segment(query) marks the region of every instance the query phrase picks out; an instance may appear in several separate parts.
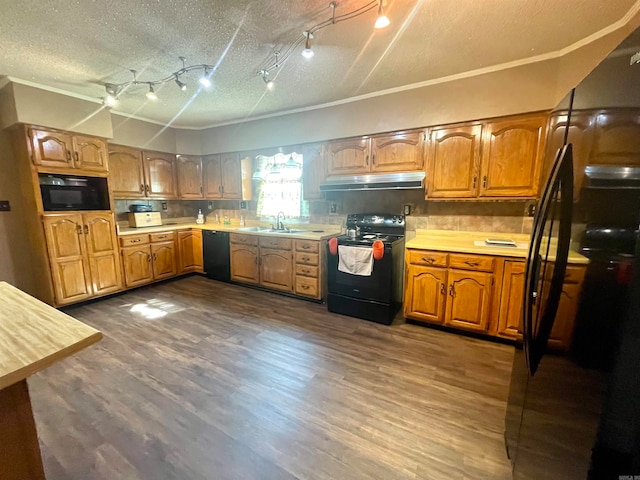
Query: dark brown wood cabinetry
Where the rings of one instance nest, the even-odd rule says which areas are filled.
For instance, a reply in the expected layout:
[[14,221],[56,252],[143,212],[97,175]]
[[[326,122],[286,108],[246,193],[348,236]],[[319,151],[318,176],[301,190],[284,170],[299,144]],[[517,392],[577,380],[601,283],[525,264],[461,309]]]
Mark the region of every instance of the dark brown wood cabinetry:
[[119,198],[143,198],[174,199],[178,197],[178,193],[176,177],[176,157],[172,154],[157,152],[148,152],[133,148],[116,145],[109,145],[109,156],[112,166],[109,176],[114,197]]
[[106,173],[108,169],[108,158],[106,141],[102,138],[40,128],[29,128],[28,132],[31,142],[33,163],[37,166],[43,168],[50,167],[68,169],[78,169],[90,172],[97,172]]

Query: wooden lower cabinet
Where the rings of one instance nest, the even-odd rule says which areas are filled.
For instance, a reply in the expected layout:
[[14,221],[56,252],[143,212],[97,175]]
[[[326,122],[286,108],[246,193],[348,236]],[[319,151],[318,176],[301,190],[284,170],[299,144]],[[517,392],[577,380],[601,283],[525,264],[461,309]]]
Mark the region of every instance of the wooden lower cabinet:
[[263,287],[289,292],[293,292],[293,256],[291,250],[285,250],[267,249],[261,248],[259,260],[260,272],[260,282]]
[[[260,284],[260,271],[258,263],[258,246],[230,243],[230,262],[231,280],[244,283],[256,284]],[[233,239],[233,234],[229,236]]]
[[449,296],[446,302],[445,320],[444,325],[453,327],[482,332],[487,332],[489,325],[491,306],[491,300],[493,273],[451,269],[447,273],[448,285],[447,292]]
[[404,316],[410,318],[427,322],[440,324],[444,323],[446,282],[446,269],[442,268],[409,264],[406,270],[405,283]]
[[548,348],[556,350],[567,350],[570,348],[574,330],[575,322],[575,318],[577,313],[579,297],[582,285],[565,283],[562,290],[555,321],[548,342]]
[[177,275],[175,240],[171,240],[166,242],[152,243],[151,248],[153,276],[153,280],[159,280],[169,278]]
[[173,277],[178,274],[177,263],[175,232],[168,231],[158,233],[124,236],[120,238],[122,260],[126,287],[133,287],[143,285],[155,281]]
[[325,263],[321,261],[321,252],[325,250],[320,248],[320,242],[308,240],[295,240],[295,294],[316,299],[321,299],[323,294],[321,280],[321,266]]
[[178,253],[177,257],[178,261],[178,274],[192,272],[203,272],[203,254],[202,231],[195,229],[182,230],[177,232],[178,238]]
[[153,269],[151,263],[152,259],[151,252],[151,246],[147,244],[138,246],[126,247],[121,248],[125,281],[127,287],[133,287],[146,284],[153,281]]
[[51,270],[56,305],[63,305],[81,301],[121,290],[123,286],[121,269],[119,261],[114,219],[112,212],[100,212],[96,213],[68,214],[43,214],[43,223]]
[[498,322],[497,335],[503,337],[516,339],[520,331],[521,325],[525,277],[525,262],[506,260],[504,266],[504,270],[500,295],[500,310],[498,316]]

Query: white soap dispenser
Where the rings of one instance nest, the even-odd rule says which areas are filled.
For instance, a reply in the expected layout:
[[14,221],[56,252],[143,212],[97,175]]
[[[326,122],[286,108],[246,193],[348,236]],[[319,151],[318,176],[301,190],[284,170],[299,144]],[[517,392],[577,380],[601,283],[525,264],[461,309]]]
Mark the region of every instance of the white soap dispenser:
[[196,224],[204,224],[204,216],[201,210],[199,208],[196,220]]

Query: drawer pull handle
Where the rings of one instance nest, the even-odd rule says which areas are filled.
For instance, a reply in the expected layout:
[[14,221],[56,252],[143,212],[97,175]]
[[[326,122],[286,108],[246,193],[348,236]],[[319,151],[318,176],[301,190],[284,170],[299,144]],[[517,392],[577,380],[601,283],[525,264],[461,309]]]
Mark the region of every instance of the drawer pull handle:
[[304,290],[308,290],[309,288],[309,286],[307,285],[302,285],[302,287]]
[[422,257],[422,260],[427,263],[434,263],[435,261],[435,259],[430,257]]
[[307,269],[302,269],[302,273],[308,274],[309,272],[309,270]]
[[305,262],[308,262],[309,260],[309,258],[308,257],[304,257],[301,259]]
[[138,243],[142,240],[140,239],[134,239],[130,241],[133,243]]
[[308,249],[311,247],[308,245],[303,245],[302,248],[304,249]]
[[465,261],[464,263],[472,267],[476,267],[480,265],[479,264],[478,262],[469,261]]

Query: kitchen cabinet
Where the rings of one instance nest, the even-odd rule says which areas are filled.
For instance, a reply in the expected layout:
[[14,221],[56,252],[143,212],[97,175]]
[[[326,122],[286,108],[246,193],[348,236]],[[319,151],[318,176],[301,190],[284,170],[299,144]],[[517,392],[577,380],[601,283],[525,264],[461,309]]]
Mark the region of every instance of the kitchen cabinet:
[[504,264],[504,269],[500,293],[500,308],[498,316],[497,336],[515,339],[520,333],[522,314],[525,279],[525,261],[506,260]]
[[198,229],[186,229],[177,231],[178,253],[178,273],[199,272],[203,272],[203,254],[202,231]]
[[203,157],[204,187],[204,197],[208,199],[242,199],[242,180],[241,163],[237,153],[230,153],[228,154],[210,155]]
[[260,244],[259,258],[258,262],[260,267],[260,284],[267,288],[288,292],[293,292],[293,263],[292,240],[286,239],[279,239],[271,237],[260,237],[259,246]]
[[588,164],[638,165],[640,165],[640,109],[606,109],[593,111],[594,128],[592,145],[590,149]]
[[229,235],[230,247],[230,260],[231,280],[244,283],[255,284],[260,284],[260,272],[258,263],[259,259],[258,237],[249,235],[232,233]]
[[138,149],[116,145],[109,145],[109,160],[112,166],[109,177],[112,190],[115,198],[143,198],[174,199],[178,197],[178,192],[176,174],[176,157],[172,154],[142,151]]
[[150,234],[128,235],[120,238],[121,252],[126,287],[133,287],[172,277],[177,275],[176,250],[175,232],[169,231]]
[[28,132],[31,143],[33,164],[41,168],[51,167],[69,169],[78,169],[90,172],[108,172],[108,157],[106,141],[101,138],[53,130],[37,128],[29,128]]
[[545,129],[547,121],[547,115],[541,114],[528,114],[488,121],[484,125],[480,174],[479,197],[535,197],[538,189],[541,165],[544,151]]
[[316,299],[322,298],[322,290],[320,281],[321,275],[320,265],[324,264],[320,259],[320,242],[308,240],[295,240],[295,294]]
[[319,186],[325,181],[326,175],[326,163],[324,155],[324,144],[317,143],[315,144],[309,144],[301,146],[301,152],[303,156],[302,181],[303,185],[303,196],[305,200],[310,200],[323,199],[324,195]]
[[177,160],[178,191],[180,199],[200,199],[204,198],[202,161],[201,157],[180,155]]
[[328,142],[326,153],[329,174],[333,175],[374,173],[408,171],[422,170],[424,154],[423,150],[425,135],[424,130],[416,130],[412,131],[402,131],[368,137],[361,137],[332,141]]
[[122,289],[122,272],[119,263],[114,219],[112,213],[97,213],[71,214],[43,214],[43,223],[52,276],[56,305],[62,305],[80,301],[118,291]]
[[427,168],[427,198],[431,199],[438,198],[475,198],[478,193],[478,181],[482,135],[482,124],[464,124],[459,126],[437,127],[431,129],[429,138]]
[[492,297],[494,258],[489,256],[447,253],[417,250],[408,250],[406,256],[404,307],[405,317],[426,322],[440,324],[451,327],[486,333],[489,329]]

